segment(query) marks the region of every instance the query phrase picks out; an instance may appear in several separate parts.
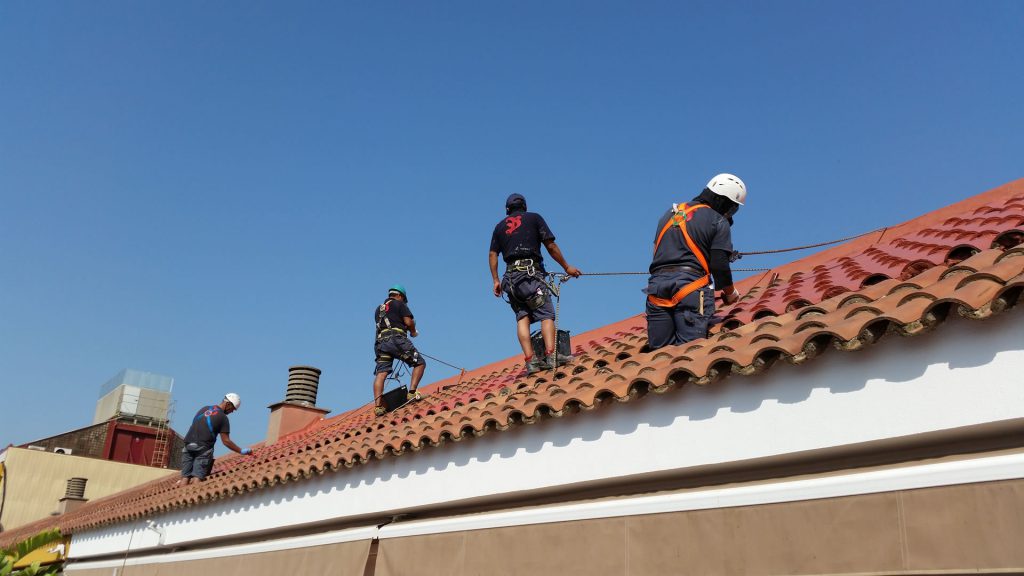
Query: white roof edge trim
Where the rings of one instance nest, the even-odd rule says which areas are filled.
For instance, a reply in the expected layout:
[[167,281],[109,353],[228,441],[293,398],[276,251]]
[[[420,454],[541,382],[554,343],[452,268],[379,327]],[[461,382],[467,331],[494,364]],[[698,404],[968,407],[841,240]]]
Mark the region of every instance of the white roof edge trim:
[[288,538],[269,540],[261,542],[189,551],[150,555],[124,560],[91,561],[66,564],[65,573],[73,574],[77,571],[110,568],[117,568],[123,565],[134,566],[152,564],[158,564],[269,552],[372,539],[378,537],[378,529],[376,525]]
[[581,504],[559,505],[547,507],[386,525],[378,531],[381,539],[558,522],[780,503],[972,483],[1024,478],[1024,454],[1012,454],[967,460],[775,483],[633,498]]

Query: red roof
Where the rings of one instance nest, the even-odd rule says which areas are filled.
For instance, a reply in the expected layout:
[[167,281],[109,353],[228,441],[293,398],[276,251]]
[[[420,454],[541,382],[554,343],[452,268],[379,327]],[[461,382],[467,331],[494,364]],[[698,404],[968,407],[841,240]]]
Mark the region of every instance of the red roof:
[[691,383],[705,385],[732,374],[751,375],[766,370],[781,359],[798,365],[831,347],[846,351],[857,350],[890,334],[914,335],[938,326],[950,313],[981,320],[1017,304],[1024,284],[1024,182],[1019,180],[929,214],[812,255],[738,283],[743,299],[724,310],[725,322],[707,339],[646,352],[645,320],[641,315],[574,337],[575,362],[556,371],[525,377],[520,357],[514,357],[423,387],[424,400],[375,419],[370,405],[321,421],[276,443],[258,448],[252,458],[221,458],[208,481],[176,488],[174,478],[156,481],[90,504],[56,520],[67,533],[189,506],[319,474],[341,471],[370,459],[399,456],[409,450],[436,449],[445,443],[540,420],[568,415],[607,400],[630,401],[652,391],[661,392]]

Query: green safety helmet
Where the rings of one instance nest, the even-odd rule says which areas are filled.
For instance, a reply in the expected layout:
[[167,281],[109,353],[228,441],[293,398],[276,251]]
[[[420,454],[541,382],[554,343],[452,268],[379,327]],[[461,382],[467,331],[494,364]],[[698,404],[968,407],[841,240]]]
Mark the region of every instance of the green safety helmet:
[[389,293],[395,292],[399,293],[408,300],[407,292],[403,284],[396,284],[389,288]]

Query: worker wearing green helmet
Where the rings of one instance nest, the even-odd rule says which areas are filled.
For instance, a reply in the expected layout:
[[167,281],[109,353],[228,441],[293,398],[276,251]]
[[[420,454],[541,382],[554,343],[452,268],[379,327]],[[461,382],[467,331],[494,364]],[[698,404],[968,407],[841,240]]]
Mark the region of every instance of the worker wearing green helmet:
[[393,363],[396,358],[413,368],[408,394],[408,401],[420,400],[421,395],[416,391],[424,373],[426,362],[408,338],[418,336],[415,319],[408,305],[407,291],[402,284],[395,284],[389,289],[387,299],[375,309],[376,338],[374,348],[376,360],[374,385],[375,414],[379,416],[385,413],[382,397],[386,378],[393,370]]

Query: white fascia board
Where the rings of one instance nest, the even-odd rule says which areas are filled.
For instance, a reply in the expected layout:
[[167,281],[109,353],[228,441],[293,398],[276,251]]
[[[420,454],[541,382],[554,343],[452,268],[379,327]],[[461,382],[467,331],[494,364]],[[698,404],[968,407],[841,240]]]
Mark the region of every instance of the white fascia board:
[[505,512],[486,513],[441,519],[390,524],[381,528],[378,535],[382,539],[515,526],[746,506],[782,503],[962,484],[1024,478],[1024,453],[984,458],[783,482],[592,502],[534,508]]
[[[802,366],[778,365],[765,374],[750,378],[735,376],[709,387],[698,386],[526,426],[372,462],[335,472],[153,517],[165,531],[164,545],[180,545],[305,526],[316,523],[375,519],[424,507],[477,501],[507,495],[539,494],[561,487],[594,485],[626,477],[637,480],[675,474],[705,466],[779,456],[1024,418],[1024,324],[1016,312],[981,322],[951,318],[935,333],[904,339],[889,335],[888,342],[853,353],[831,352]],[[73,535],[72,558],[122,553],[132,538],[132,550],[160,545],[151,532],[124,524]]]
[[66,566],[64,572],[73,575],[76,571],[111,568],[118,568],[124,565],[133,566],[179,562],[254,554],[373,539],[377,537],[377,526],[363,527],[303,536],[263,541],[255,543],[162,554],[157,554],[118,560],[95,561],[70,564]]

